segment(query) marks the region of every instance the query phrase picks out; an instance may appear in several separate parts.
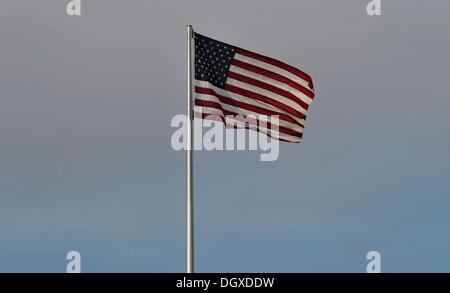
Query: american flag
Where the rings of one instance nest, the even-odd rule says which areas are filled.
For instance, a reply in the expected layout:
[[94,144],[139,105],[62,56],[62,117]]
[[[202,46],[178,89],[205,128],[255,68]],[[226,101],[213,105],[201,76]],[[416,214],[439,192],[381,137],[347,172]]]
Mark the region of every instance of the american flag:
[[[194,32],[195,58],[195,116],[205,119],[212,117],[219,117],[227,124],[226,116],[235,115],[245,116],[252,115],[258,118],[253,122],[256,126],[257,130],[279,140],[291,142],[301,142],[308,108],[314,97],[314,90],[311,77],[302,71],[283,62],[240,48],[215,40]],[[272,131],[271,127],[263,128],[261,117],[265,117],[278,115],[278,131]]]

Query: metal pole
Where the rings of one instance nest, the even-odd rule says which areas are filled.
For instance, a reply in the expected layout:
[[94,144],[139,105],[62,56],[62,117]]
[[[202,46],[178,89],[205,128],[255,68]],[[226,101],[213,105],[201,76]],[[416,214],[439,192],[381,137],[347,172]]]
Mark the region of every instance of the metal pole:
[[194,273],[194,234],[193,195],[193,119],[192,94],[192,42],[193,32],[192,25],[187,25],[187,50],[188,54],[187,71],[187,115],[188,119],[187,130],[188,130],[187,137],[187,191],[187,212],[186,217],[187,230],[186,273]]

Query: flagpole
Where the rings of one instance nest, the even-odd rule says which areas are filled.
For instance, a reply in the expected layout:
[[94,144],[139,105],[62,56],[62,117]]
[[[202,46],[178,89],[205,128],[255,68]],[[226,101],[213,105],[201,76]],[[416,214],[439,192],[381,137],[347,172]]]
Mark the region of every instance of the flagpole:
[[187,129],[187,171],[186,198],[187,202],[186,209],[187,207],[186,220],[187,235],[186,256],[186,273],[194,273],[194,236],[193,193],[193,121],[192,92],[192,44],[193,30],[192,25],[187,25],[187,76],[187,116],[188,120]]

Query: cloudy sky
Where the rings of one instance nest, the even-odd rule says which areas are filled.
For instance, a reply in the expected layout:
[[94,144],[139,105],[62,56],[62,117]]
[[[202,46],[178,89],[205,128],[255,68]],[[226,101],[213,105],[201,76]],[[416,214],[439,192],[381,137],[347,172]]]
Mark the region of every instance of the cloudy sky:
[[382,0],[382,17],[369,17],[365,10],[368,0],[216,1],[82,0],[82,16],[68,17],[65,12],[66,0],[6,0],[0,7],[0,272],[65,272],[67,251],[74,250],[81,252],[83,272],[184,272],[185,230],[185,153],[171,150],[171,118],[185,111],[186,57],[186,24],[192,24],[199,33],[282,60],[312,74],[317,95],[311,107],[303,142],[299,144],[280,144],[280,158],[274,162],[259,162],[259,152],[195,152],[196,266],[199,272],[365,272],[367,251],[378,250],[382,257],[382,272],[450,271],[450,97],[450,1]]

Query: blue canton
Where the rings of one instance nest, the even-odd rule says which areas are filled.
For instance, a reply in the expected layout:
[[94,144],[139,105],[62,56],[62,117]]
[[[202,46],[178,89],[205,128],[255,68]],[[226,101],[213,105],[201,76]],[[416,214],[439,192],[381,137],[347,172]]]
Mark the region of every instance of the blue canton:
[[237,48],[231,45],[211,39],[205,36],[196,33],[194,34],[195,44],[195,79],[209,82],[215,86],[224,89],[229,70]]

